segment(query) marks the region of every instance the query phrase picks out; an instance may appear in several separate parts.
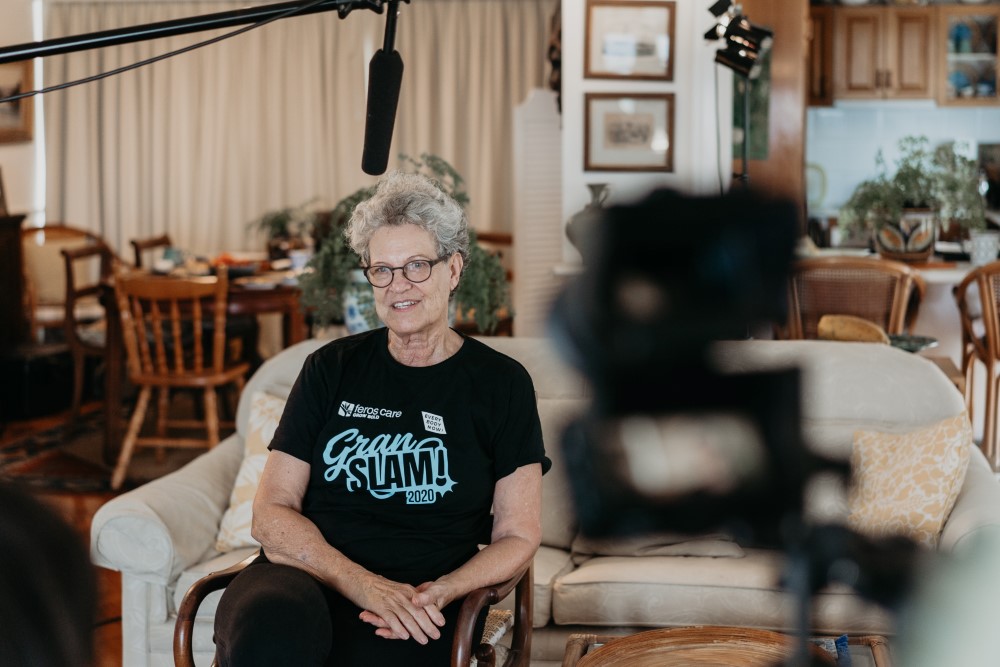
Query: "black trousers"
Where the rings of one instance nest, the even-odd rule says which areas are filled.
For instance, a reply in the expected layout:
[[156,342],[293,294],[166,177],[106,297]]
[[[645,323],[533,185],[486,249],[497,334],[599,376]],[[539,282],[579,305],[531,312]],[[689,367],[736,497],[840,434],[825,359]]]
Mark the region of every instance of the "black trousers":
[[441,610],[447,621],[439,638],[422,645],[413,640],[387,640],[376,636],[375,627],[360,620],[358,616],[362,610],[303,571],[293,567],[270,563],[262,556],[237,576],[225,590],[215,617],[215,640],[220,667],[293,666],[382,667],[387,664],[438,667],[449,666],[454,629],[460,605],[460,600]]

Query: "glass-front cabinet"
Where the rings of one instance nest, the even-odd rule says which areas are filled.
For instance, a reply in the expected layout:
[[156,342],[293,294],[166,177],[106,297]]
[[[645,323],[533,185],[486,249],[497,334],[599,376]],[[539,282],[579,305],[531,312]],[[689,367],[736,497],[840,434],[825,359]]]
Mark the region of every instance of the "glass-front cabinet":
[[942,105],[994,105],[1000,103],[997,86],[998,62],[998,25],[1000,21],[1000,7],[993,5],[974,6],[939,6],[939,43],[942,56],[937,92],[938,103]]

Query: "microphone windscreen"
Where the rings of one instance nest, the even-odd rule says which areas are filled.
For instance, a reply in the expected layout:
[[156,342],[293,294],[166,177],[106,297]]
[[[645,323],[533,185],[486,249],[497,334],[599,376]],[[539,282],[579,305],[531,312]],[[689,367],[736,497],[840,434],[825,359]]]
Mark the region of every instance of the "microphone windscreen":
[[379,175],[385,172],[388,162],[393,130],[403,71],[403,63],[399,52],[394,50],[391,54],[379,49],[372,58],[369,69],[369,82],[362,168],[365,173],[372,175]]

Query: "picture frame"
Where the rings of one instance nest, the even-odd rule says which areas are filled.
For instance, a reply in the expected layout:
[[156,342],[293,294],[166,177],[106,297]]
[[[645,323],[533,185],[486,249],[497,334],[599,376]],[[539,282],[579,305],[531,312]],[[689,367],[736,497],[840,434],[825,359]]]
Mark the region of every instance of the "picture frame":
[[588,0],[586,13],[584,78],[632,79],[666,81],[673,81],[676,10],[674,0]]
[[631,171],[674,172],[673,154],[675,99],[674,93],[587,93],[584,99],[584,171]]
[[[31,141],[33,136],[33,99],[29,97],[14,101],[0,104],[0,144]],[[32,60],[21,62],[0,64],[0,98],[33,90]]]

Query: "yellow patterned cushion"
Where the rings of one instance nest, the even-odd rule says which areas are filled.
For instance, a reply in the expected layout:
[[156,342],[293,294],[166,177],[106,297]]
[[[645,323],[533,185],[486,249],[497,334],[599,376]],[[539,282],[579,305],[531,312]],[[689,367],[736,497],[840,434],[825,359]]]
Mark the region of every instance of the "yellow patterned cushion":
[[910,433],[893,434],[870,431],[855,432],[851,463],[854,479],[850,500],[849,526],[869,536],[905,535],[928,547],[936,546],[945,521],[952,509],[963,484],[969,460],[972,432],[967,415],[963,413]]
[[272,439],[285,405],[285,400],[263,392],[255,392],[252,397],[243,459],[231,494],[229,506],[223,516],[217,538],[216,549],[221,552],[249,546],[258,546],[258,542],[252,538],[250,531],[252,514],[252,504],[268,453],[267,447]]

